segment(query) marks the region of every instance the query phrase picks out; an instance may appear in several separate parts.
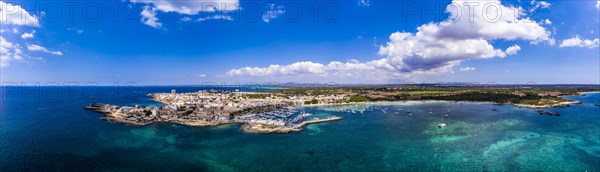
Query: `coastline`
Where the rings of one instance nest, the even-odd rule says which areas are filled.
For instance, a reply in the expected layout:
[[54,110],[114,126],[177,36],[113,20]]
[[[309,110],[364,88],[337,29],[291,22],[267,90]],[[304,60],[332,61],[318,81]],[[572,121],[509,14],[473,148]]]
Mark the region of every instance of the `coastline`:
[[292,127],[276,125],[272,125],[257,123],[253,123],[240,121],[222,122],[200,121],[193,121],[171,120],[161,120],[145,122],[140,122],[128,120],[124,118],[120,115],[114,112],[107,112],[96,109],[92,111],[100,113],[104,115],[101,119],[113,123],[124,124],[128,126],[135,126],[139,127],[157,123],[175,124],[192,127],[211,127],[229,124],[241,124],[240,128],[243,132],[248,133],[283,133],[298,132],[302,131],[304,126],[311,124],[318,123],[340,120],[343,118],[337,116],[333,116],[328,118],[322,119],[315,119],[302,122]]
[[599,94],[600,92],[600,91],[591,91],[587,92],[577,92],[578,95],[572,95],[575,96],[585,96],[587,94]]
[[[228,124],[241,124],[240,128],[243,132],[248,133],[264,134],[273,133],[285,133],[298,132],[302,131],[304,126],[311,124],[318,123],[341,120],[343,118],[335,116],[324,119],[316,119],[303,122],[294,127],[289,127],[256,123],[242,122],[238,121],[226,122],[193,121],[169,120],[163,120],[150,122],[146,123],[130,121],[122,118],[122,117],[113,113],[101,112],[106,116],[103,119],[111,122],[120,123],[131,126],[142,126],[149,125],[153,123],[170,123],[192,127],[211,127]],[[415,103],[462,103],[483,104],[506,105],[511,105],[519,107],[524,107],[534,109],[557,107],[567,107],[571,104],[580,104],[580,101],[575,101],[561,102],[550,105],[539,105],[519,104],[507,103],[499,104],[494,102],[484,101],[460,101],[438,100],[407,100],[403,101],[385,101],[363,102],[341,103],[314,104],[294,106],[297,107],[312,107],[335,106],[342,106],[346,105],[350,106],[355,105],[397,105]],[[166,103],[158,100],[154,98],[151,100],[164,104]],[[600,93],[600,92],[593,92],[596,93]]]
[[[535,109],[543,108],[562,107],[567,107],[572,104],[580,104],[583,102],[571,100],[567,102],[559,102],[554,104],[546,105],[519,104],[517,103],[499,103],[487,101],[461,101],[439,100],[405,100],[401,101],[385,101],[363,102],[341,103],[315,104],[301,105],[297,107],[309,107],[332,106],[356,105],[397,105],[413,103],[460,103],[483,104],[506,105],[511,105],[519,107],[525,107]],[[600,93],[599,91],[595,93]]]
[[[131,126],[143,126],[155,123],[169,123],[193,127],[210,127],[228,124],[241,124],[240,129],[246,133],[283,133],[298,132],[302,131],[303,127],[310,124],[340,120],[343,118],[335,116],[324,119],[315,119],[301,122],[300,124],[288,126],[284,125],[278,125],[255,123],[237,120],[219,121],[203,121],[205,120],[188,121],[177,119],[140,120],[134,121],[125,118],[117,112],[104,111],[100,109],[94,109],[90,107],[94,111],[104,114],[103,119],[110,122],[119,123]],[[312,107],[335,106],[369,105],[397,105],[419,103],[464,103],[483,104],[506,105],[511,105],[519,107],[524,107],[534,109],[557,107],[567,107],[572,104],[580,104],[580,101],[571,100],[565,99],[568,101],[557,102],[550,104],[541,105],[531,104],[505,103],[499,103],[487,101],[463,101],[441,100],[412,100],[390,101],[351,102],[337,103],[329,103],[307,104],[292,106],[295,107]],[[170,103],[168,102],[160,101],[157,97],[150,94],[146,95],[152,99],[150,100],[166,105]],[[578,92],[579,97],[588,93],[600,93],[600,92]]]
[[259,124],[248,123],[244,124],[239,128],[246,133],[268,134],[271,133],[283,133],[298,132],[302,131],[302,130],[305,125],[319,123],[333,121],[341,120],[343,118],[335,116],[323,119],[315,119],[303,122],[294,127],[276,126],[271,125]]
[[381,101],[361,102],[340,103],[315,104],[301,105],[297,107],[311,107],[328,106],[332,106],[351,105],[397,105],[401,104],[418,103],[470,103],[491,104],[498,104],[498,103],[487,101],[460,101],[440,100],[403,100],[399,101]]
[[[127,120],[123,118],[119,115],[114,114],[116,113],[101,112],[100,113],[104,114],[105,117],[104,117],[100,119],[106,120],[110,122],[119,123],[124,124],[130,126],[143,126],[147,125],[152,124],[152,122],[148,123],[144,123]],[[98,110],[97,112],[99,112]]]
[[577,101],[570,101],[566,102],[561,102],[549,105],[539,105],[521,104],[512,104],[515,106],[521,107],[525,107],[534,109],[545,108],[562,107],[567,107],[571,105],[572,104],[580,104],[583,102]]

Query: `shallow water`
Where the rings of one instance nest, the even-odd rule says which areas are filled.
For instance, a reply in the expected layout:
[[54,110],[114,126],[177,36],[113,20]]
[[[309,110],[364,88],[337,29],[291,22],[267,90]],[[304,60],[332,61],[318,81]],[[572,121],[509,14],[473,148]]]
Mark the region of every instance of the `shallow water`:
[[[337,112],[341,108],[321,107],[307,107],[301,110],[314,114],[314,117],[341,116],[343,120],[309,125],[302,132],[287,134],[246,134],[241,132],[238,125],[229,125],[207,128],[198,128],[167,124],[160,124],[141,127],[131,127],[99,120],[99,114],[83,110],[83,106],[93,102],[114,103],[122,105],[141,104],[154,104],[142,94],[132,94],[125,98],[91,98],[84,96],[74,96],[73,100],[61,99],[53,102],[28,99],[21,102],[20,95],[2,92],[7,99],[0,106],[0,171],[48,170],[135,171],[195,170],[208,171],[318,171],[326,170],[341,171],[512,171],[600,171],[600,107],[593,105],[600,102],[600,94],[568,97],[585,103],[565,108],[552,108],[547,110],[562,113],[559,117],[538,114],[534,110],[507,105],[502,106],[477,103],[448,103],[441,102],[374,105],[363,113]],[[149,88],[142,87],[135,90],[143,92],[168,92],[171,87]],[[448,127],[440,129],[436,126],[443,121]],[[448,119],[441,117],[450,110]],[[412,115],[408,115],[405,110],[410,110]],[[387,109],[385,114],[381,109]]]

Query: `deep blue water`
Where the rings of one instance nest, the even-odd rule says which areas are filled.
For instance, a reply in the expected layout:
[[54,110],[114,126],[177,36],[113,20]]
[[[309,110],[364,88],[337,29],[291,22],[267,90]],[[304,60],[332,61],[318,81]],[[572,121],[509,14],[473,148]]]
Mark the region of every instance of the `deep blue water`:
[[[166,124],[159,124],[142,127],[133,127],[110,123],[99,119],[101,114],[83,110],[83,106],[98,102],[122,105],[159,105],[143,95],[152,92],[168,92],[174,88],[181,92],[191,92],[208,87],[175,87],[74,87],[71,92],[65,87],[42,88],[28,87],[22,95],[18,87],[4,87],[0,93],[3,99],[0,105],[0,171],[167,171],[184,170],[209,171],[441,171],[600,171],[600,107],[593,105],[600,102],[600,93],[566,97],[585,103],[565,108],[552,108],[547,110],[562,113],[559,117],[538,114],[533,109],[478,103],[402,103],[371,106],[364,114],[334,111],[341,108],[362,108],[366,106],[326,107],[307,107],[303,109],[320,117],[334,115],[344,117],[339,121],[308,125],[303,132],[288,134],[246,134],[241,132],[238,125],[229,125],[209,128],[197,128]],[[437,128],[443,114],[450,110],[450,117],[442,121],[449,125],[442,129]],[[399,108],[412,111],[412,115],[400,112]],[[387,109],[386,114],[380,109]]]

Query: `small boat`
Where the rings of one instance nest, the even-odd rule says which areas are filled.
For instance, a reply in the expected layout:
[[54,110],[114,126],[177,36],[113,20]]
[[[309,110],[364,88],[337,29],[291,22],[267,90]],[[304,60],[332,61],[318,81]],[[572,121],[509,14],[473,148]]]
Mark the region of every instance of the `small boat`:
[[442,116],[441,123],[439,124],[438,125],[439,128],[443,128],[447,125],[444,123],[444,118],[445,118],[449,115],[445,114],[447,115]]
[[449,115],[447,114],[442,117],[446,118],[450,116]]

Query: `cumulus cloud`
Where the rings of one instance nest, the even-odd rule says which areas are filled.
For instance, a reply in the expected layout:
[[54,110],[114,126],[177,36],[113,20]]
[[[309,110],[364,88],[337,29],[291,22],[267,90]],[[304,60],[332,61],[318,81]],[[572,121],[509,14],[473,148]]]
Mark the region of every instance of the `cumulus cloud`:
[[[261,76],[284,75],[299,75],[304,74],[326,76],[337,74],[352,76],[366,75],[371,77],[376,76],[380,78],[407,78],[423,74],[436,74],[449,72],[462,61],[497,57],[501,58],[516,54],[522,47],[514,45],[504,50],[494,47],[490,42],[496,40],[525,40],[535,44],[543,42],[550,44],[554,42],[549,31],[533,20],[519,12],[520,7],[504,6],[498,1],[472,1],[456,0],[446,7],[446,12],[450,14],[448,19],[437,23],[430,23],[419,26],[416,32],[397,32],[390,34],[388,43],[380,46],[378,54],[384,58],[361,63],[348,63],[332,62],[326,65],[312,62],[300,62],[289,65],[272,65],[268,67],[247,67],[230,70],[227,74],[231,76]],[[498,9],[496,10],[483,10],[485,9]]]
[[598,0],[595,7],[598,9],[600,9],[600,0]]
[[9,65],[11,61],[16,60],[22,60],[22,52],[19,44],[15,44],[6,40],[4,37],[0,36],[0,67],[5,67]]
[[21,36],[22,39],[29,39],[34,37],[35,30],[34,31],[33,29],[31,33],[23,33]]
[[[161,28],[162,24],[157,17],[157,12],[171,12],[186,15],[196,15],[202,12],[212,13],[215,12],[227,12],[239,9],[239,0],[178,0],[174,1],[162,0],[131,0],[132,3],[137,3],[146,4],[143,11],[141,13],[143,23],[152,27],[157,28]],[[231,16],[223,15],[212,15],[214,16],[203,17],[198,19],[197,21],[204,21],[214,19],[232,20]],[[182,18],[182,22],[191,21],[191,18],[187,17]]]
[[63,55],[62,52],[58,51],[51,51],[44,47],[34,44],[29,44],[31,45],[27,45],[27,49],[30,51],[35,51],[47,53],[55,55],[59,55],[59,56]]
[[211,20],[225,20],[230,21],[234,19],[231,16],[227,15],[220,14],[216,14],[214,15],[207,16],[205,17],[201,17],[196,20],[196,21],[201,22]]
[[549,3],[544,1],[540,1],[540,3],[538,4],[540,4],[542,8],[548,8],[552,5]]
[[273,19],[277,18],[279,16],[284,14],[285,13],[285,9],[284,6],[277,6],[274,4],[270,4],[266,7],[268,7],[267,11],[262,15],[262,20],[267,23],[268,23]]
[[10,25],[27,26],[31,26],[35,27],[39,26],[39,22],[38,19],[20,6],[7,3],[0,1],[0,23],[4,25]]
[[477,69],[474,67],[463,67],[465,68],[460,68],[460,71],[473,71]]
[[[29,57],[28,53],[24,53],[23,49],[29,50],[29,52],[42,52],[54,55],[64,55],[59,51],[51,51],[44,47],[34,44],[27,43],[28,39],[34,38],[37,30],[31,30],[31,32],[27,32],[22,28],[33,27],[39,27],[40,25],[37,16],[33,15],[22,7],[18,5],[11,4],[0,1],[0,24],[1,26],[0,33],[4,33],[15,34],[8,37],[8,38],[13,40],[8,40],[4,37],[0,36],[0,67],[6,67],[13,61],[20,61],[26,58],[27,59],[43,60],[43,57]],[[41,12],[40,16],[44,16],[44,12]],[[19,36],[24,40],[18,40]],[[28,45],[23,47],[22,48],[21,44]]]
[[590,48],[594,48],[599,46],[600,44],[600,40],[598,39],[591,40],[587,39],[582,39],[577,35],[576,37],[567,39],[564,39],[560,45],[558,46],[562,48],[565,47],[575,47]]
[[537,1],[534,0],[530,1],[530,4],[534,6],[532,7],[534,8],[530,9],[530,12],[533,12],[538,9],[543,9],[550,8],[551,4],[551,3],[544,1]]
[[251,67],[247,67],[239,69],[235,69],[228,72],[227,74],[231,76],[267,76],[288,75],[311,74],[320,74],[325,73],[325,66],[321,64],[308,61],[298,62],[288,65],[283,66],[281,65],[270,65],[269,67],[261,68],[256,67],[252,68]]
[[154,8],[147,6],[146,5],[141,13],[142,18],[141,19],[142,22],[147,25],[156,28],[160,28],[162,25],[163,24],[157,21],[159,20],[156,16],[156,12]]
[[164,0],[131,0],[131,2],[136,3],[142,3],[146,4],[151,5],[157,10],[163,12],[173,12],[181,14],[190,15],[195,15],[201,12],[216,12],[220,11],[225,12],[239,9],[239,0],[178,0],[174,1]]
[[521,48],[519,45],[514,45],[506,49],[505,53],[508,55],[512,55],[517,54],[518,51],[522,49]]

